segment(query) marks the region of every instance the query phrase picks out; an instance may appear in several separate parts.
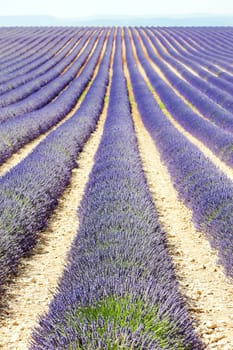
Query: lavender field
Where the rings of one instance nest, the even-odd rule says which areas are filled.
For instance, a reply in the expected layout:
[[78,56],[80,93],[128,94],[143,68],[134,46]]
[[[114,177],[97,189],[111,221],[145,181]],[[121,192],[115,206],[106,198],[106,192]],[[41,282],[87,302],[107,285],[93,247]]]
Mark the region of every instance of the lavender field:
[[0,337],[0,349],[82,349],[87,350],[142,349],[191,350],[214,349],[232,350],[233,346],[233,168],[233,27],[149,27],[145,28],[71,27],[13,27],[0,29],[0,283],[1,296]]

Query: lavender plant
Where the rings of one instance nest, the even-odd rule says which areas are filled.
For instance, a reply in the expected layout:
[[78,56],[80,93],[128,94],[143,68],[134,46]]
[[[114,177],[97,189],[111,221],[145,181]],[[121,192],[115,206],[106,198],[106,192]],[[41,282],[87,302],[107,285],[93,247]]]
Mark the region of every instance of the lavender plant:
[[[187,39],[187,32],[185,39],[182,32],[176,33],[176,30],[170,30],[169,33],[169,40],[177,42],[181,45],[176,45],[176,47],[182,55],[185,62],[197,65],[200,70],[199,71],[200,75],[204,77],[207,73],[207,70],[215,74],[217,68],[219,71],[219,68],[227,71],[232,74],[233,70],[231,65],[227,63],[225,59],[219,60],[214,59],[209,53],[205,52],[205,56],[200,54],[200,48],[196,50],[192,50],[192,46],[188,45],[186,41]],[[221,73],[221,77],[227,80],[231,77],[232,80],[232,76],[230,74]],[[168,31],[163,29],[163,35],[165,34],[167,38]],[[202,71],[202,67],[207,68]],[[209,40],[212,41],[213,37]],[[181,46],[184,48],[181,50]]]
[[[134,34],[132,32],[138,56],[145,70],[149,80],[152,86],[161,99],[167,109],[176,120],[188,131],[195,137],[202,141],[209,148],[220,158],[229,165],[233,166],[233,151],[232,147],[233,143],[233,135],[223,130],[219,127],[207,121],[201,117],[187,105],[185,103],[164,81],[153,68],[145,56],[141,48],[139,43],[136,39]],[[232,127],[232,116],[224,119],[225,115],[223,114],[221,119],[223,124],[226,123]],[[198,103],[204,105],[203,99],[200,99]],[[212,114],[212,118],[214,118],[214,111]],[[168,72],[169,75],[174,73]],[[203,106],[208,110],[208,107]],[[215,113],[215,114],[217,118],[217,113]]]
[[233,276],[233,245],[232,216],[233,186],[231,181],[210,161],[204,156],[202,152],[177,130],[165,116],[162,112],[160,108],[139,72],[136,66],[127,32],[125,32],[127,62],[130,74],[132,84],[132,88],[135,95],[136,102],[144,124],[159,150],[163,161],[167,166],[173,182],[178,192],[179,196],[193,212],[193,219],[195,226],[205,232],[212,246],[218,250],[220,262],[224,265],[226,275]]
[[0,100],[3,107],[2,101],[3,97],[8,95],[11,90],[16,88],[21,85],[24,87],[28,82],[40,77],[60,62],[61,62],[73,47],[80,39],[84,34],[78,31],[74,38],[71,33],[66,35],[61,35],[56,38],[56,36],[45,48],[45,52],[44,54],[43,49],[39,58],[34,58],[24,66],[15,70],[10,73],[0,75],[0,92],[2,96],[0,96]]
[[[94,44],[97,39],[98,33],[96,33],[90,40],[85,50],[66,72],[62,75],[59,76],[57,71],[57,78],[54,79],[49,83],[36,92],[22,100],[5,107],[1,108],[0,118],[0,122],[4,122],[6,120],[22,114],[30,112],[37,109],[41,108],[46,105],[59,95],[60,92],[68,86],[76,76],[81,67],[84,65],[91,51]],[[84,43],[82,41],[81,45]]]
[[51,303],[48,314],[41,319],[38,328],[34,331],[31,349],[93,349],[139,349],[156,350],[167,349],[202,349],[202,344],[193,331],[192,324],[179,292],[172,262],[167,251],[165,235],[158,223],[158,217],[144,175],[138,151],[130,110],[122,64],[120,31],[118,29],[108,110],[102,139],[95,157],[95,163],[88,182],[79,212],[80,227],[69,254],[69,260],[59,284],[57,293]]
[[6,56],[2,55],[0,63],[1,74],[9,73],[15,71],[26,64],[30,63],[32,59],[40,56],[44,46],[46,46],[51,40],[50,33],[55,30],[51,30],[47,32],[43,32],[43,30],[39,30],[35,32],[31,30],[30,32],[24,31],[21,37],[17,39],[16,44],[11,46],[6,53]]
[[[183,95],[202,113],[204,114],[206,118],[209,118],[215,122],[216,118],[220,125],[221,118],[217,117],[223,114],[225,118],[225,112],[223,108],[231,113],[226,114],[232,121],[233,103],[233,97],[232,99],[233,88],[232,84],[222,79],[221,76],[216,77],[206,71],[205,72],[205,79],[194,74],[182,64],[177,61],[174,57],[176,52],[167,45],[165,41],[160,38],[169,54],[165,54],[164,52],[157,43],[154,36],[148,31],[146,32],[161,57],[175,68],[189,84],[181,79],[175,74],[170,73],[167,69],[163,70],[165,66],[164,64],[159,64],[164,73],[172,84]],[[150,58],[157,63],[161,63],[160,60],[155,59],[155,55],[150,55]],[[197,74],[201,69],[195,68],[194,64],[191,67]],[[217,114],[214,118],[210,118],[212,114]],[[140,34],[144,34],[141,30]],[[148,44],[145,45],[149,48]]]
[[16,272],[20,258],[29,254],[32,248],[35,244],[39,234],[39,230],[43,229],[47,224],[48,219],[58,202],[59,197],[69,183],[72,169],[77,166],[76,160],[84,145],[90,135],[94,130],[103,106],[103,101],[108,80],[108,71],[113,37],[113,33],[109,38],[109,44],[107,47],[106,53],[99,67],[98,73],[93,83],[80,107],[72,117],[51,133],[21,162],[0,179],[1,194],[0,192],[0,262],[1,266],[0,275],[0,287],[4,284],[6,277]]
[[2,124],[0,132],[0,164],[3,164],[6,159],[8,158],[21,147],[48,130],[66,116],[74,107],[86,86],[89,82],[100,57],[101,51],[103,47],[106,32],[104,32],[99,40],[95,50],[86,65],[84,69],[77,78],[73,80],[65,90],[53,101],[39,110],[24,114],[12,119],[6,121]]

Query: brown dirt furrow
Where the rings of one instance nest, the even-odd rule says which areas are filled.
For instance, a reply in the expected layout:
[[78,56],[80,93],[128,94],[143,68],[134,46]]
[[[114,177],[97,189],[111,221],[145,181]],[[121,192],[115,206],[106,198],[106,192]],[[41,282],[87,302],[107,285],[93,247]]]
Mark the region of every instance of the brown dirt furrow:
[[[172,117],[171,113],[167,110],[165,106],[164,105],[162,111],[166,117],[177,129],[183,135],[191,142],[196,146],[197,146],[202,153],[214,163],[217,168],[224,173],[227,177],[233,181],[233,169],[228,166],[222,161],[207,147],[200,141],[194,137],[188,132]],[[151,85],[147,76],[144,70],[137,57],[135,47],[132,41],[132,46],[134,53],[135,60],[138,66],[139,71],[147,84],[155,99],[160,106],[162,102],[162,101],[155,91]]]
[[[94,73],[90,81],[87,86],[82,93],[78,100],[76,104],[68,114],[60,121],[46,132],[42,134],[22,147],[9,158],[5,163],[0,166],[0,176],[2,176],[12,168],[18,164],[33,151],[39,144],[41,142],[53,131],[55,130],[72,116],[79,108],[83,100],[91,86],[91,85],[97,74],[98,70],[98,66],[104,55],[105,50],[106,46],[106,40],[99,59],[99,60],[94,71]],[[85,64],[82,68],[82,71],[85,67]],[[94,49],[96,45],[92,48]]]
[[[7,286],[5,296],[6,309],[1,318],[1,329],[0,348],[8,350],[24,350],[29,348],[30,337],[32,330],[36,325],[40,315],[46,313],[50,301],[56,289],[59,277],[61,276],[66,260],[67,253],[76,234],[78,229],[78,221],[77,210],[80,204],[90,172],[94,163],[94,157],[101,139],[107,111],[107,102],[106,102],[95,131],[91,136],[85,145],[83,150],[77,160],[78,168],[73,169],[70,183],[59,200],[59,204],[50,218],[47,228],[40,234],[40,238],[31,256],[22,260],[18,276]],[[109,70],[110,82],[107,89],[105,101],[108,100],[111,82],[112,69]]]
[[178,195],[173,185],[170,176],[166,167],[161,160],[159,152],[149,134],[145,128],[139,114],[130,83],[130,78],[125,64],[125,74],[127,79],[133,119],[140,153],[145,174],[147,179],[148,185],[153,197],[154,202],[159,214],[159,220],[166,233],[169,250],[173,260],[180,286],[180,290],[186,300],[191,316],[194,320],[197,331],[207,346],[207,350],[232,350],[233,346],[233,291],[232,286],[226,278],[224,274],[221,266],[217,265],[217,253],[211,249],[209,243],[205,238],[203,233],[196,231],[192,222],[192,212],[178,199]]

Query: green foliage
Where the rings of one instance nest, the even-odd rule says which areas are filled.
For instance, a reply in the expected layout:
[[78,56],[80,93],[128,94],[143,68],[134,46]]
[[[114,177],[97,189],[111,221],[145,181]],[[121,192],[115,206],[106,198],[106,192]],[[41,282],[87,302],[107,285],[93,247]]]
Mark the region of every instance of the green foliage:
[[160,100],[159,105],[160,109],[162,110],[166,109],[166,108],[163,102],[161,101]]
[[154,93],[154,89],[152,85],[148,80],[147,82],[146,82],[149,89],[152,93]]
[[195,106],[191,103],[187,101],[186,102],[187,106],[191,109],[195,109]]
[[[95,324],[96,331],[106,344],[109,344],[108,349],[111,350],[119,349],[126,350],[130,348],[126,347],[125,346],[124,338],[119,336],[114,339],[108,339],[107,335],[109,324],[114,331],[120,328],[131,329],[132,332],[140,331],[140,333],[149,335],[151,339],[156,340],[162,348],[167,348],[170,339],[177,336],[175,335],[177,330],[168,318],[159,319],[157,313],[159,309],[155,306],[151,306],[147,304],[141,299],[133,299],[128,295],[121,297],[116,297],[112,295],[95,304],[77,308],[73,314],[72,321],[67,316],[67,321],[70,326],[79,328],[81,324]],[[180,339],[175,339],[176,350],[185,350]],[[92,338],[92,334],[91,330],[87,330],[87,336]],[[74,323],[75,318],[79,323]],[[82,349],[81,345],[76,349]]]

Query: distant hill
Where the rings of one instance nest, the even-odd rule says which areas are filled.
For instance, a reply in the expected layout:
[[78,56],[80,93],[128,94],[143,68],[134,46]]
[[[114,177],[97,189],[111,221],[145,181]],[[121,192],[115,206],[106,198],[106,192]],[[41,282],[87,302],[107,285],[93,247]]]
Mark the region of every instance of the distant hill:
[[35,15],[31,15],[29,16],[0,16],[0,26],[54,26],[58,25],[59,20],[55,17],[49,16]]
[[90,18],[78,19],[71,20],[75,25],[82,24],[80,25],[107,26],[111,25],[114,26],[233,26],[233,15],[229,16],[212,16],[204,15],[194,16],[188,15],[184,17],[182,16],[165,17],[153,16],[131,17],[117,17],[113,16],[105,17]]
[[164,17],[158,16],[144,16],[140,17],[116,16],[110,16],[83,18],[58,18],[51,16],[36,15],[28,16],[0,16],[0,26],[233,26],[233,15],[225,16],[212,16],[204,14],[206,15],[197,15],[177,16]]

